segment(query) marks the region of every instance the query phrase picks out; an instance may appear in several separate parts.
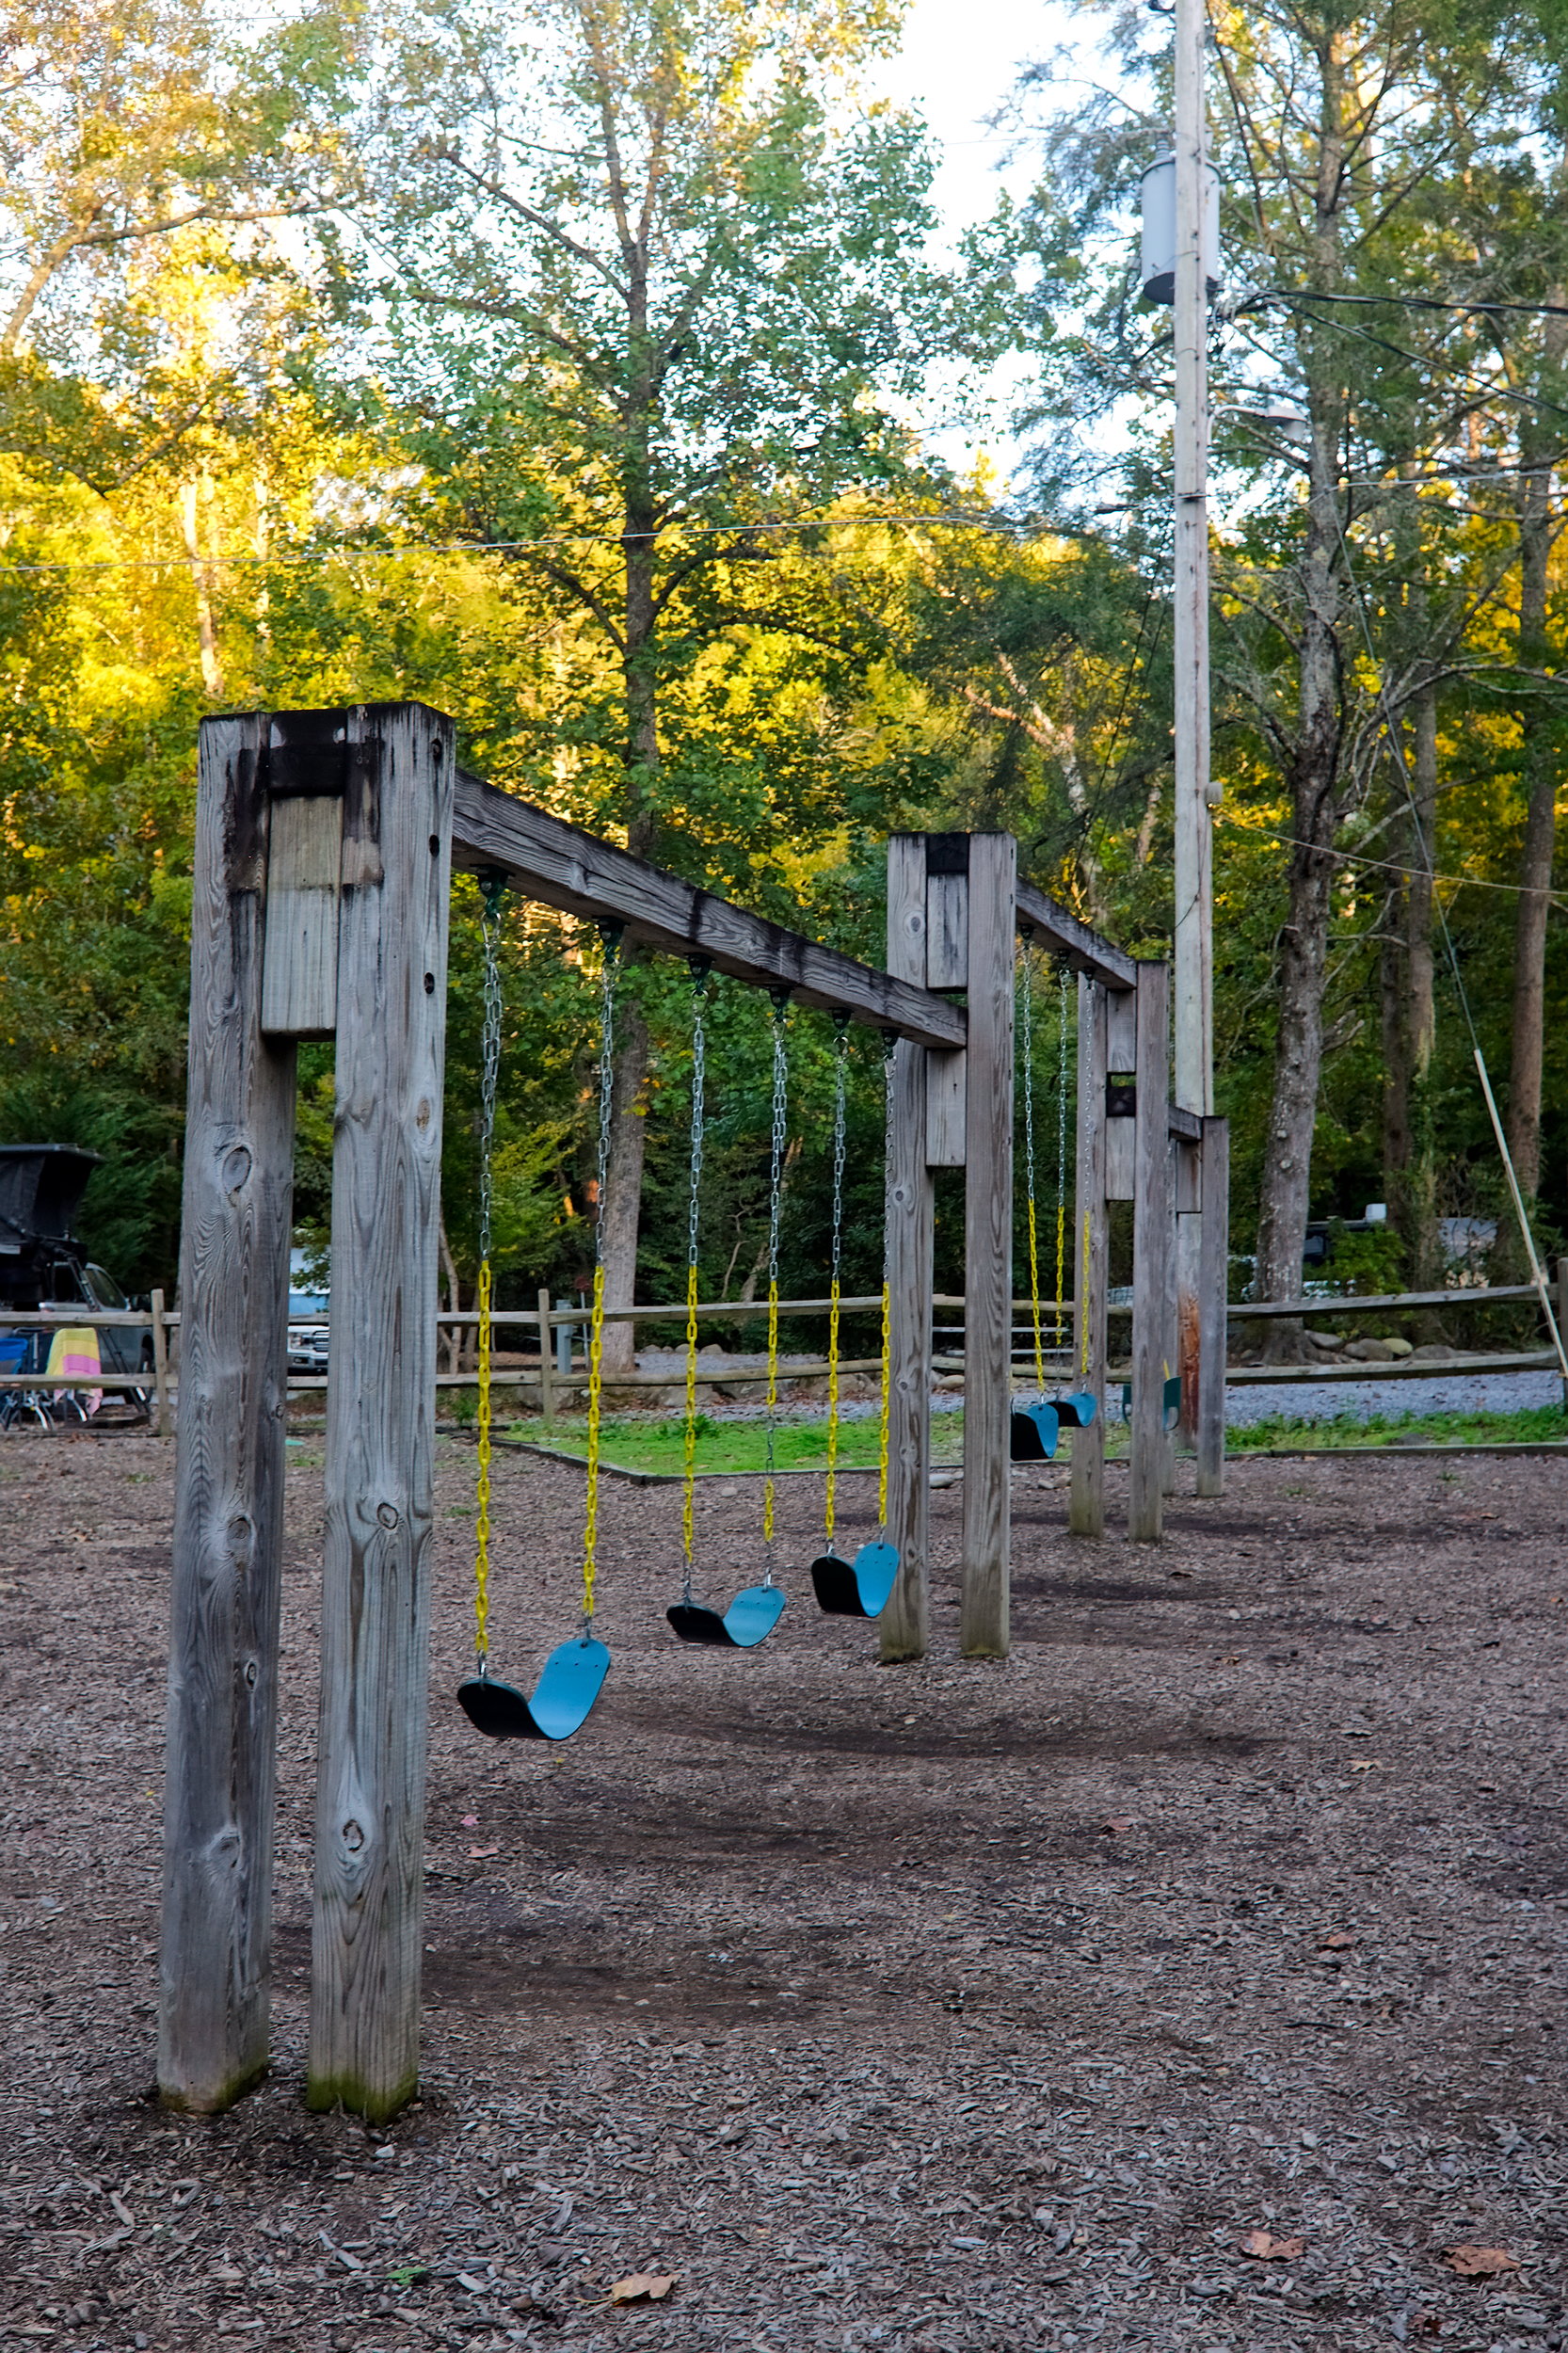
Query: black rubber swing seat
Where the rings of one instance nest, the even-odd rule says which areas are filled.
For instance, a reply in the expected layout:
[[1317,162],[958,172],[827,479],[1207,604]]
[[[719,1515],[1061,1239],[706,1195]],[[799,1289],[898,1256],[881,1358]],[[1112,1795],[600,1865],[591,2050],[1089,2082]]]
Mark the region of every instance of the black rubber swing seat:
[[1034,1462],[1053,1459],[1057,1451],[1060,1417],[1056,1406],[1042,1399],[1026,1404],[1014,1403],[1010,1418],[1010,1459],[1015,1462]]
[[1061,1426],[1064,1428],[1086,1428],[1094,1422],[1097,1410],[1096,1400],[1089,1392],[1075,1392],[1050,1401]]
[[606,1645],[586,1636],[559,1644],[547,1659],[531,1698],[510,1685],[483,1673],[461,1684],[456,1697],[475,1728],[490,1737],[564,1740],[581,1728],[596,1703],[611,1662]]
[[743,1589],[724,1612],[696,1601],[683,1600],[671,1606],[665,1614],[680,1640],[697,1646],[748,1648],[757,1646],[774,1630],[785,1608],[786,1596],[781,1589],[767,1584]]
[[824,1613],[873,1620],[880,1616],[891,1594],[901,1562],[898,1549],[889,1544],[874,1542],[861,1545],[851,1562],[828,1549],[811,1562],[811,1575],[818,1606]]

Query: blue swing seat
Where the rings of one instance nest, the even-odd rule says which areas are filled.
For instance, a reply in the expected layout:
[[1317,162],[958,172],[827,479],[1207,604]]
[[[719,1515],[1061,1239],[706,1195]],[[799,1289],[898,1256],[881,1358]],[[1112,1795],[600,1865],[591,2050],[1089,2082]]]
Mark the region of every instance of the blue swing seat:
[[897,1548],[884,1542],[871,1542],[861,1546],[850,1563],[829,1549],[811,1562],[811,1576],[819,1608],[824,1613],[873,1620],[880,1616],[891,1594],[901,1561]]
[[[1162,1399],[1163,1424],[1167,1430],[1174,1429],[1179,1420],[1182,1393],[1181,1377],[1174,1374],[1163,1381]],[[1130,1423],[1131,1414],[1131,1383],[1124,1383],[1121,1387],[1121,1417],[1124,1422]]]
[[1096,1399],[1089,1392],[1075,1392],[1050,1401],[1062,1428],[1086,1428],[1094,1422],[1097,1410]]
[[578,1731],[595,1705],[611,1660],[607,1646],[585,1635],[560,1644],[549,1656],[531,1697],[484,1673],[459,1686],[457,1697],[471,1721],[482,1732],[494,1738],[531,1737],[560,1741]]
[[683,1600],[670,1607],[665,1615],[680,1640],[699,1646],[751,1648],[760,1643],[777,1624],[786,1605],[786,1594],[777,1586],[760,1585],[742,1590],[723,1614],[707,1605]]
[[1060,1417],[1057,1406],[1041,1399],[1026,1403],[1014,1402],[1010,1419],[1010,1459],[1015,1462],[1034,1462],[1053,1459],[1057,1451]]

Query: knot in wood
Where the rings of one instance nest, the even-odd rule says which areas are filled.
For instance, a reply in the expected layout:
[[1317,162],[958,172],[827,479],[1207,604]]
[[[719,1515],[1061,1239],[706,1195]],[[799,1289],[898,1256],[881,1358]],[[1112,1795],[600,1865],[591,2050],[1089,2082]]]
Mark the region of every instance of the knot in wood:
[[399,1524],[399,1513],[390,1502],[383,1502],[377,1507],[376,1517],[379,1524],[383,1529],[390,1530],[395,1529]]
[[252,1156],[248,1148],[243,1145],[235,1145],[229,1150],[222,1162],[221,1176],[225,1190],[232,1194],[239,1192],[248,1180],[252,1166]]

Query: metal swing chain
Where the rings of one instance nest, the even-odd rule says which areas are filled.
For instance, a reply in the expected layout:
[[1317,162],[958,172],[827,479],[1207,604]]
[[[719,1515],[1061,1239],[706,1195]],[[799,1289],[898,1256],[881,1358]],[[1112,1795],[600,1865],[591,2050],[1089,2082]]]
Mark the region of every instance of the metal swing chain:
[[583,1625],[585,1638],[593,1621],[596,1579],[604,1306],[603,1237],[612,1134],[614,1085],[614,989],[620,935],[619,925],[601,926],[604,952],[601,979],[595,1257],[588,1357],[588,1395],[586,1453],[586,1490],[583,1577]]
[[827,1454],[824,1515],[825,1548],[831,1553],[836,1513],[836,1487],[840,1435],[840,1349],[844,1171],[846,1159],[846,1116],[848,1031],[848,1015],[835,1013],[835,1068],[831,1214]]
[[764,1487],[763,1537],[766,1555],[764,1584],[773,1584],[773,1551],[776,1519],[776,1444],[778,1388],[778,1272],[783,1172],[786,1144],[788,1065],[786,1036],[789,991],[773,991],[772,1117],[769,1204],[766,1430],[766,1472]]
[[706,1050],[703,1009],[710,969],[707,958],[694,957],[689,961],[693,986],[691,1124],[685,1344],[685,1401],[682,1504],[683,1602],[691,1604],[695,1538],[699,1203],[704,1153]]
[[896,1191],[892,1148],[894,1130],[896,1032],[883,1032],[885,1112],[883,1275],[881,1289],[880,1341],[880,1392],[878,1439],[877,1529],[880,1541],[887,1528],[890,1447],[891,1340],[890,1292],[892,1217]]
[[1042,1399],[1046,1389],[1038,1261],[1036,1159],[1034,1126],[1034,1063],[1032,1013],[1033,983],[1032,931],[1024,929],[1019,983],[1023,1077],[1027,1218],[1032,1339],[1037,1388]]
[[479,1132],[479,1268],[476,1299],[477,1325],[477,1369],[475,1559],[475,1621],[477,1667],[481,1679],[488,1674],[488,1645],[492,1401],[492,1272],[493,1147],[503,1010],[499,960],[500,905],[507,883],[504,875],[490,871],[481,877],[483,964],[482,1076]]
[[1055,1347],[1060,1350],[1064,1342],[1065,1328],[1064,1318],[1065,1260],[1068,1067],[1067,1020],[1068,1016],[1068,981],[1066,965],[1063,963],[1058,966],[1058,1141],[1056,1225],[1056,1320],[1053,1338]]

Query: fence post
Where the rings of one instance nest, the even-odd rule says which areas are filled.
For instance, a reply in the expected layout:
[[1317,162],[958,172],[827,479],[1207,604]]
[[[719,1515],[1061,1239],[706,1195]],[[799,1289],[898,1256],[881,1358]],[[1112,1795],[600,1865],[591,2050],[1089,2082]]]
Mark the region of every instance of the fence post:
[[151,1294],[151,1300],[154,1387],[153,1434],[165,1434],[169,1425],[168,1402],[168,1336],[165,1316],[165,1294],[162,1289],[154,1289]]
[[328,1369],[321,1625],[321,1689],[308,2104],[384,2120],[414,2092],[418,2077],[428,1626],[435,1412],[437,1271],[454,744],[452,722],[415,703],[350,712],[338,968],[335,1138],[332,1204],[333,1329]]
[[540,1402],[542,1417],[548,1422],[554,1418],[554,1369],[552,1362],[551,1298],[548,1288],[540,1287],[537,1292],[537,1310],[539,1332],[540,1378]]
[[286,1338],[296,1056],[294,1040],[266,1038],[260,1030],[268,808],[261,768],[265,719],[251,714],[204,720],[200,727],[193,885],[191,1003],[181,1254],[181,1351],[172,1561],[157,2082],[166,2105],[208,2113],[229,2105],[264,2072],[268,2057],[277,1687],[283,1514]]

